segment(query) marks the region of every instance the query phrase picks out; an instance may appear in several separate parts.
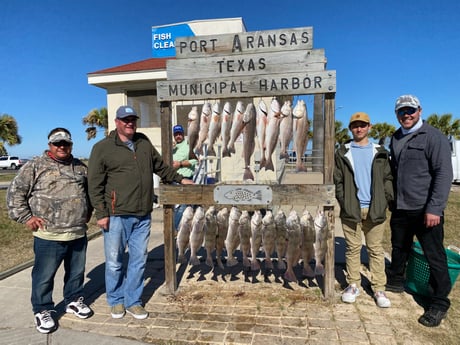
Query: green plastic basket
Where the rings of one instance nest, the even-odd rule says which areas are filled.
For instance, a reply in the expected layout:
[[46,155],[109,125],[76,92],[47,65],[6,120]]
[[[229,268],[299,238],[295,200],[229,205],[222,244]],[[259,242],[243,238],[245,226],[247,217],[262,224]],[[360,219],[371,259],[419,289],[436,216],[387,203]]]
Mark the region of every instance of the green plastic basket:
[[[429,267],[419,242],[414,242],[407,266],[406,271],[406,288],[414,293],[424,296],[429,296],[429,282],[430,272]],[[448,264],[448,272],[453,286],[460,272],[460,255],[453,251],[446,249],[446,252]]]

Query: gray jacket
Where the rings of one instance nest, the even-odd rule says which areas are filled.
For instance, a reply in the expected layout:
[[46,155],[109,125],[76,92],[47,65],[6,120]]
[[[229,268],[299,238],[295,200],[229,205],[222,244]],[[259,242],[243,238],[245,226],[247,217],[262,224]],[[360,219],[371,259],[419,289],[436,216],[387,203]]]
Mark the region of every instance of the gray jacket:
[[398,147],[397,142],[404,137],[400,128],[395,132],[391,140],[390,148],[391,152],[391,165],[394,179],[395,197],[395,203],[396,209],[409,210],[417,210],[424,209],[426,213],[441,216],[446,206],[452,182],[453,175],[450,146],[447,137],[437,129],[424,122],[421,128],[412,134],[408,134],[408,139],[397,153],[394,148]]
[[25,223],[33,216],[42,217],[46,222],[47,231],[58,233],[86,231],[87,227],[87,217],[90,213],[90,206],[87,191],[87,166],[79,160],[74,158],[70,164],[59,163],[49,157],[46,151],[43,155],[28,162],[21,168],[9,187],[7,194],[7,204],[9,217],[20,223]]

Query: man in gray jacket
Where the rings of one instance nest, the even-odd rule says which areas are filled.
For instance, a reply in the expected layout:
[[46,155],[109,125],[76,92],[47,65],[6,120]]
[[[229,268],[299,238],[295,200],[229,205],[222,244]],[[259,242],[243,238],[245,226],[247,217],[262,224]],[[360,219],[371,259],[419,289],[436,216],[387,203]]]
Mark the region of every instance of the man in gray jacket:
[[447,137],[421,119],[422,108],[419,99],[412,95],[402,95],[396,100],[395,111],[398,120],[401,126],[394,134],[391,141],[391,166],[393,171],[395,194],[395,205],[390,222],[392,237],[392,251],[391,266],[387,273],[388,279],[386,290],[394,292],[404,292],[404,283],[405,269],[415,234],[420,244],[430,268],[429,286],[433,292],[423,314],[418,321],[423,325],[429,327],[437,327],[445,317],[450,306],[448,295],[451,289],[451,283],[448,272],[447,259],[443,243],[444,233],[444,210],[446,206],[453,177],[450,146]]
[[392,201],[393,197],[392,179],[388,151],[382,146],[370,142],[368,136],[371,127],[370,118],[366,113],[358,112],[351,116],[349,128],[353,136],[353,140],[341,146],[336,152],[335,159],[334,180],[336,187],[336,197],[340,206],[340,213],[346,245],[346,258],[347,280],[349,285],[342,294],[342,302],[353,303],[360,294],[361,276],[361,264],[362,232],[365,237],[371,275],[371,284],[376,304],[382,308],[390,307],[391,303],[384,291],[386,281],[384,252],[382,243],[384,231],[384,224],[388,203]]
[[64,298],[67,313],[72,313],[83,319],[91,316],[94,312],[83,301],[83,289],[87,243],[86,231],[88,222],[91,216],[91,209],[87,192],[87,166],[71,155],[73,143],[70,132],[64,128],[54,128],[48,136],[48,148],[43,155],[28,162],[22,167],[8,189],[7,198],[8,213],[11,219],[23,224],[33,232],[35,257],[32,273],[32,288],[31,301],[37,330],[42,333],[51,333],[58,327],[51,314],[54,310],[54,303],[52,298],[55,274],[62,262],[64,262],[65,273],[64,280]]

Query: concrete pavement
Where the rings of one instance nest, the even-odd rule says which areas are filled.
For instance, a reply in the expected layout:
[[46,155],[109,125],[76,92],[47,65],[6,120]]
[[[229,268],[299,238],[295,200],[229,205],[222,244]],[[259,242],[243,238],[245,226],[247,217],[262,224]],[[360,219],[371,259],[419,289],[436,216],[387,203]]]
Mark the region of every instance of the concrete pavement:
[[[314,279],[301,279],[295,283],[283,281],[282,272],[275,270],[270,274],[247,272],[240,265],[222,270],[218,268],[211,269],[204,264],[196,267],[185,265],[177,266],[179,288],[175,296],[163,295],[161,287],[164,281],[162,209],[156,209],[153,213],[152,229],[143,299],[150,316],[145,320],[135,320],[129,314],[118,320],[112,319],[105,299],[103,239],[99,237],[90,241],[88,247],[85,289],[87,303],[91,305],[95,313],[90,319],[82,320],[68,314],[63,314],[62,293],[62,270],[58,272],[54,296],[60,328],[55,332],[46,336],[38,333],[34,326],[30,303],[30,268],[24,270],[0,281],[0,304],[3,309],[0,315],[0,344],[44,344],[63,345],[81,343],[86,345],[99,344],[118,344],[122,345],[147,344],[251,344],[386,344],[436,344],[438,339],[436,335],[449,333],[455,323],[448,318],[437,329],[428,329],[418,324],[417,319],[423,310],[410,294],[388,294],[392,302],[392,308],[378,309],[370,295],[363,291],[355,304],[344,304],[340,302],[341,287],[344,283],[344,243],[340,233],[340,227],[336,227],[336,299],[331,303],[321,298],[321,276]],[[296,267],[296,274],[300,277],[301,267]]]

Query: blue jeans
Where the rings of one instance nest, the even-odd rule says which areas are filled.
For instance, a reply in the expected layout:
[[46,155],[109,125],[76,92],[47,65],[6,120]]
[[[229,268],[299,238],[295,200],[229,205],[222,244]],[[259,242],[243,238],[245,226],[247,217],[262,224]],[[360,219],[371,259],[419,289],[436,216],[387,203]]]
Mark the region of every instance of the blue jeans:
[[[110,306],[122,304],[127,308],[136,305],[141,305],[141,297],[143,292],[144,278],[144,274],[147,258],[147,248],[150,236],[151,216],[149,213],[147,216],[140,217],[136,216],[110,216],[109,230],[104,232],[104,246],[106,262],[105,271],[105,278],[107,301]],[[129,257],[127,267],[123,267],[123,257],[127,246],[128,248]]]
[[82,295],[83,289],[85,266],[86,262],[87,236],[82,238],[70,241],[56,241],[46,240],[34,237],[34,248],[35,258],[32,273],[32,286],[31,301],[34,314],[46,310],[50,310],[54,309],[54,303],[52,297],[54,285],[54,279],[57,271],[62,262],[64,262],[65,275],[64,276],[64,301],[66,305]]

